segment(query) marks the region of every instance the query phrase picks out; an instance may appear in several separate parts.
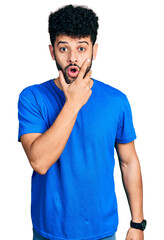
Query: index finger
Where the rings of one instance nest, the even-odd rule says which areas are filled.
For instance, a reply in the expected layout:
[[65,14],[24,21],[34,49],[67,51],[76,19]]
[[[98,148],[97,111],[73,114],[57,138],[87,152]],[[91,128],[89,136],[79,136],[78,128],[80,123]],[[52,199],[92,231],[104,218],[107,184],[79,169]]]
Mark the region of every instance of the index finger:
[[86,59],[88,60],[85,60],[81,68],[77,78],[76,81],[80,81],[78,80],[82,81],[80,80],[83,79],[86,72],[88,65],[89,67],[90,59]]

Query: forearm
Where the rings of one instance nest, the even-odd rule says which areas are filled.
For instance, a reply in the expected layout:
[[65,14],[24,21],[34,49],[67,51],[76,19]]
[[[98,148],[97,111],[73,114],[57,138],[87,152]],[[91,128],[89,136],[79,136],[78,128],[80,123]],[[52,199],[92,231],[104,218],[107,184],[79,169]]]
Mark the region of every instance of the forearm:
[[124,187],[126,192],[130,208],[132,217],[132,221],[137,222],[141,222],[143,219],[143,189],[141,173],[140,164],[138,159],[137,156],[134,156],[134,160],[133,158],[128,164],[122,164],[121,168],[122,170],[122,174]]
[[30,151],[30,157],[31,161],[30,162],[33,168],[37,171],[42,174],[45,174],[48,169],[57,161],[63,151],[69,137],[71,133],[76,120],[78,114],[78,110],[70,105],[67,101],[53,124],[45,133],[41,135],[32,143]]

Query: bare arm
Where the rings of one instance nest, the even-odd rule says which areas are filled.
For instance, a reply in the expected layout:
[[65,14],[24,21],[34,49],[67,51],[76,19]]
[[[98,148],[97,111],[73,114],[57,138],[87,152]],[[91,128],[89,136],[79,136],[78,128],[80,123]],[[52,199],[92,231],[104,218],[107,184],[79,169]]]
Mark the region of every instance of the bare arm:
[[43,134],[32,133],[23,135],[21,139],[22,144],[27,155],[31,165],[35,171],[41,174],[45,174],[48,169],[57,161],[61,154],[65,146],[73,128],[77,115],[77,113],[76,109],[71,108],[71,106],[67,103],[66,102],[62,109],[57,118],[51,127]]
[[66,99],[66,101],[61,111],[55,121],[49,129],[43,134],[34,133],[26,134],[21,137],[21,141],[28,158],[31,165],[35,171],[41,174],[45,174],[50,167],[57,161],[63,151],[66,144],[71,133],[77,117],[78,113],[81,108],[88,100],[92,92],[89,86],[90,76],[91,78],[91,72],[88,73],[84,79],[83,78],[86,69],[88,65],[87,61],[85,61],[77,78],[73,83],[67,84],[64,79],[63,75],[60,71],[60,82],[62,86]]
[[[132,217],[132,221],[140,223],[144,219],[143,212],[143,190],[141,172],[139,160],[136,153],[134,143],[134,141],[126,144],[117,144],[117,145],[116,149],[118,154],[122,175],[123,183],[127,196],[131,212]],[[130,239],[142,240],[143,238],[143,232],[139,230],[131,229],[130,229],[127,236],[127,240]],[[135,238],[133,238],[134,236],[135,234]]]

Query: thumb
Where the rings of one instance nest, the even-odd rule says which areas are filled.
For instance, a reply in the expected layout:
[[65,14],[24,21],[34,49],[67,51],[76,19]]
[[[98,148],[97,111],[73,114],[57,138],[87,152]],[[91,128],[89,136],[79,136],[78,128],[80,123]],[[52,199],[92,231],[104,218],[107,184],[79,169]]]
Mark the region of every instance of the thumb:
[[63,89],[64,93],[66,89],[69,84],[66,83],[64,76],[62,72],[63,71],[59,71],[59,80]]

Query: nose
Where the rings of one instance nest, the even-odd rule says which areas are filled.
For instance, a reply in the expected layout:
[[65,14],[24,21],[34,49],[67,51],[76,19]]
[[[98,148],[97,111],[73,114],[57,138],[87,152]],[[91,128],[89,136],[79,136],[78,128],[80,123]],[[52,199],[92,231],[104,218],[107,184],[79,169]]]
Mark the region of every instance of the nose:
[[68,63],[76,63],[78,59],[76,52],[71,50],[70,52],[69,50],[68,58],[68,60],[67,58]]

